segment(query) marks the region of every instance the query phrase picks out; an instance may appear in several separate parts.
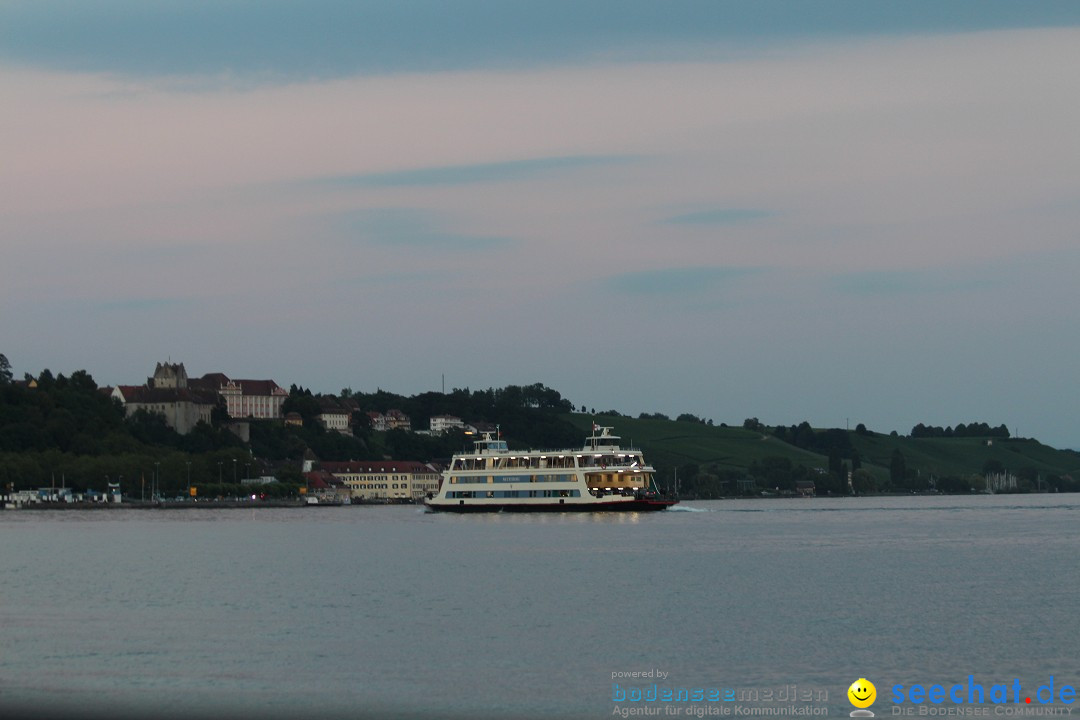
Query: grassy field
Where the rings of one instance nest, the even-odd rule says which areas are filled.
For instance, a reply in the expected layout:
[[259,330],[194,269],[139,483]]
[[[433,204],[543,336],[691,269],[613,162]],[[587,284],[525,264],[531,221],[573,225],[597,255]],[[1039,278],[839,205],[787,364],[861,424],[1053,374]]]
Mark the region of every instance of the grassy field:
[[[715,465],[722,469],[745,470],[753,462],[768,456],[780,456],[811,468],[828,468],[828,457],[792,446],[770,436],[736,427],[707,426],[699,423],[636,419],[616,416],[573,414],[566,418],[582,430],[583,439],[589,434],[591,423],[613,427],[626,446],[631,443],[644,451],[648,460],[663,474],[670,468],[689,463],[701,466]],[[914,438],[876,434],[860,435],[850,431],[851,444],[858,450],[865,468],[880,477],[887,477],[892,452],[898,448],[903,455],[908,469],[921,474],[964,476],[981,474],[987,460],[997,460],[1011,473],[1031,468],[1044,475],[1070,475],[1080,478],[1080,452],[1054,449],[1031,439],[995,439],[989,446],[984,438]]]

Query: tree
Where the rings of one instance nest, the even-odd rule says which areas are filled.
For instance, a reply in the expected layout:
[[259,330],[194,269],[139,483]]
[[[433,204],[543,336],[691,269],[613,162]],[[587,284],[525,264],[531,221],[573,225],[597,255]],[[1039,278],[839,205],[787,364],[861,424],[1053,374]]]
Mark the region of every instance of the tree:
[[700,472],[699,465],[692,463],[684,463],[678,467],[678,478],[680,486],[684,486],[688,485],[692,486]]
[[12,373],[10,363],[4,354],[0,353],[0,385],[5,385],[11,382],[12,378]]
[[844,478],[843,463],[838,448],[831,448],[828,453],[828,471],[838,477]]
[[297,388],[295,391],[290,390],[290,395],[282,402],[282,411],[285,415],[290,412],[296,412],[300,414],[304,421],[305,425],[315,422],[317,417],[321,412],[321,406],[318,399],[314,397],[310,391],[303,388]]
[[890,462],[890,479],[893,485],[899,487],[905,486],[907,472],[905,459],[901,451],[898,448],[893,450]]
[[215,404],[211,411],[211,425],[217,429],[231,422],[232,419],[227,410],[227,403],[224,397],[219,395]]
[[649,413],[643,412],[639,414],[638,418],[644,420],[662,420],[667,421],[671,419],[665,414],[657,412],[658,413]]
[[807,469],[803,466],[795,466],[788,457],[781,456],[767,456],[751,463],[748,470],[750,475],[760,487],[769,489],[792,490],[796,487],[796,480],[807,478]]
[[877,482],[873,475],[865,469],[860,469],[853,472],[851,480],[852,484],[852,488],[856,494],[861,494],[877,491]]
[[798,447],[805,449],[811,448],[815,446],[815,433],[808,421],[803,421],[796,429],[794,436],[794,444]]

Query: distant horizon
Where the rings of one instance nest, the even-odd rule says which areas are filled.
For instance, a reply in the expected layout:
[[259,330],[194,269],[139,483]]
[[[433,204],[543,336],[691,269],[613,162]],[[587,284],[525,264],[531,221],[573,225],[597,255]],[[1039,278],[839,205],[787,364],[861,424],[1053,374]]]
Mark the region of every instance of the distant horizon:
[[1080,164],[1080,2],[971,0],[888,4],[833,0],[810,3],[614,0],[551,2],[337,0],[189,3],[35,1],[0,4],[0,93],[14,111],[0,115],[0,339],[17,373],[82,366],[108,385],[144,377],[161,357],[181,358],[190,368],[235,368],[238,376],[299,378],[324,392],[368,384],[414,393],[447,385],[473,387],[541,382],[590,407],[814,424],[898,429],[978,420],[1007,426],[1055,447],[1080,447],[1075,358],[1080,356]]

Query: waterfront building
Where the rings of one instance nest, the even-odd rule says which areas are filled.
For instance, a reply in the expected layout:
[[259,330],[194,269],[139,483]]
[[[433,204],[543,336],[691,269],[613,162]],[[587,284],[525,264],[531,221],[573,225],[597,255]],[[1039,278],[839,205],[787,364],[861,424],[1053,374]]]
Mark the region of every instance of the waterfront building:
[[438,490],[440,474],[438,469],[429,464],[413,461],[390,460],[386,461],[321,462],[321,469],[343,483],[349,490],[350,497],[362,501],[422,501],[425,496]]

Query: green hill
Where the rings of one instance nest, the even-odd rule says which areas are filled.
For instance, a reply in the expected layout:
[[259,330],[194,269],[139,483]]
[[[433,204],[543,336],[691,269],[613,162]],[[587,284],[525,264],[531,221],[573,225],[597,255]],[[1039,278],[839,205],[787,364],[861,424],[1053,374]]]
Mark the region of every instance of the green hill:
[[852,443],[859,452],[865,463],[888,469],[893,451],[897,448],[904,455],[907,467],[917,472],[940,476],[981,474],[988,462],[997,461],[1004,470],[1014,474],[1031,470],[1044,475],[1072,475],[1080,478],[1080,453],[1070,450],[1058,450],[1040,443],[1035,439],[967,438],[914,438],[902,436],[862,435],[850,433]]
[[713,465],[726,470],[747,471],[754,462],[773,456],[787,457],[793,464],[801,464],[811,468],[827,468],[828,461],[826,456],[787,444],[767,434],[734,427],[709,426],[700,423],[665,420],[637,419],[619,416],[573,414],[566,418],[582,431],[583,437],[588,436],[593,421],[602,426],[611,426],[624,442],[642,448],[647,459],[663,474],[670,468],[686,464]]
[[[989,467],[1018,477],[1020,489],[1040,487],[1067,490],[1080,489],[1080,452],[1055,449],[1032,439],[986,438],[920,438],[848,431],[815,429],[815,433],[828,435],[832,441],[841,436],[848,447],[837,452],[845,474],[857,456],[869,489],[888,490],[962,489],[976,486]],[[828,473],[830,462],[827,449],[803,449],[774,437],[768,429],[762,432],[736,427],[711,426],[696,422],[630,418],[619,416],[574,414],[563,416],[586,436],[593,422],[612,427],[623,440],[643,449],[657,471],[660,485],[670,485],[677,467],[681,485],[693,491],[694,478],[687,475],[697,472],[714,483],[714,488],[727,487],[729,492],[707,492],[703,495],[732,494],[738,479],[756,479],[754,489],[793,486],[796,478],[815,480],[819,490],[830,487],[830,477],[840,491],[839,476]],[[903,458],[904,479],[895,481],[891,466],[897,450]],[[763,475],[773,479],[762,483]]]

